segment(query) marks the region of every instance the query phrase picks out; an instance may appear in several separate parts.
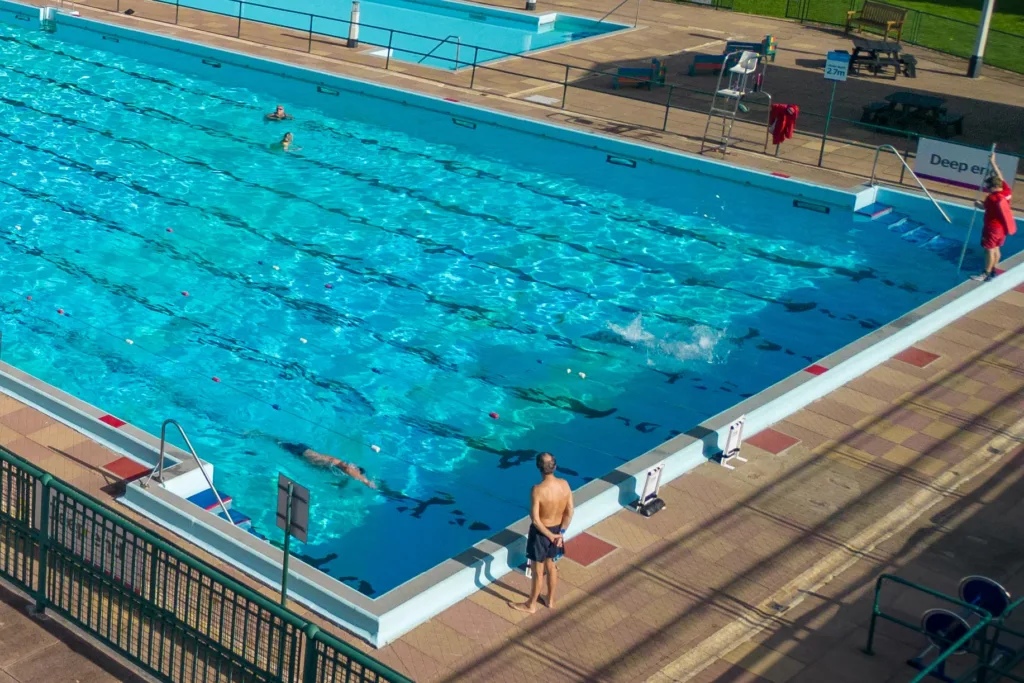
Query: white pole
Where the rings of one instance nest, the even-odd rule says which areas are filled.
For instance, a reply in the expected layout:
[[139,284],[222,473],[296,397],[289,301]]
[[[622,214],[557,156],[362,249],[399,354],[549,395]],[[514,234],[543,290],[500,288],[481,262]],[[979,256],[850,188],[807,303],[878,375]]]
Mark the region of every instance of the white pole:
[[990,26],[991,19],[995,4],[994,0],[984,0],[981,20],[979,23],[977,35],[973,54],[969,62],[968,77],[975,78],[980,76],[984,53]]
[[360,4],[359,0],[353,0],[350,21],[347,47],[352,48],[359,47],[359,39]]
[[995,154],[996,148],[996,143],[992,143],[990,159],[987,164],[986,171],[979,186],[972,210],[972,216],[968,232],[963,244],[957,270],[958,275],[961,271],[967,248],[973,230],[973,226],[978,213],[977,204],[981,197],[987,177],[991,172],[991,156]]

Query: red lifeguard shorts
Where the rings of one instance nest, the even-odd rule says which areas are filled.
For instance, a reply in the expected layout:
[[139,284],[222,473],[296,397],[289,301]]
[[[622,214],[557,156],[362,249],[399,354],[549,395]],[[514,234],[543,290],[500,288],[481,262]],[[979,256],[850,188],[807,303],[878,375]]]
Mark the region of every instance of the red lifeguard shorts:
[[993,249],[1001,247],[1005,243],[1006,237],[1005,231],[999,226],[994,226],[990,227],[986,226],[982,232],[981,246],[985,249]]

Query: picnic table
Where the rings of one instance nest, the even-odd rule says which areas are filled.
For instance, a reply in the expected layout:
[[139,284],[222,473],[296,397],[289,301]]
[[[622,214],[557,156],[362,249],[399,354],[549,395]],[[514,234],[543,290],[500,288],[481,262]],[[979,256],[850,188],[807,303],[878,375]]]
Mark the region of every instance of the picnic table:
[[852,37],[854,49],[851,59],[851,70],[858,72],[861,67],[865,66],[876,75],[880,75],[887,68],[893,68],[893,80],[897,77],[902,69],[905,75],[916,78],[916,58],[903,52],[902,46],[898,41],[876,40],[857,37]]
[[876,102],[865,106],[861,121],[904,130],[918,128],[923,126],[931,128],[942,137],[947,137],[952,134],[962,134],[964,115],[948,113],[945,104],[945,99],[941,97],[906,91],[899,91],[887,95],[884,102]]

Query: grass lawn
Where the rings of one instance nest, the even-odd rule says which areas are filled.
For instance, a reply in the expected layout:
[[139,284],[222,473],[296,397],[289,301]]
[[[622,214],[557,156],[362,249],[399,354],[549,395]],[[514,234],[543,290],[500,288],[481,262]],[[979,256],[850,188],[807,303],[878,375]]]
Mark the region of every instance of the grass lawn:
[[[907,7],[913,10],[908,16],[903,34],[904,42],[919,45],[966,58],[971,56],[983,0],[882,0],[888,3]],[[996,8],[990,28],[1012,34],[990,33],[985,56],[985,63],[1024,74],[1024,0],[996,0]],[[734,11],[768,16],[785,17],[788,5],[791,19],[801,17],[811,22],[842,25],[851,0],[732,0]]]
[[[922,0],[886,0],[891,4],[909,7],[920,11],[943,16],[974,24],[980,21],[983,0],[945,0],[941,2],[937,2]],[[1024,36],[1024,0],[996,0],[996,8],[992,19],[991,28]]]

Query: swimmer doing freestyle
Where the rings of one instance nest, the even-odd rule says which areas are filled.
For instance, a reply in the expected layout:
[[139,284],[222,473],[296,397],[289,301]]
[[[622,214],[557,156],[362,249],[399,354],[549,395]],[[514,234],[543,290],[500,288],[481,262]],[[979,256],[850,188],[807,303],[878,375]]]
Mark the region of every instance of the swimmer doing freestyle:
[[354,464],[329,455],[320,453],[302,443],[278,442],[279,446],[287,452],[294,454],[315,466],[325,469],[338,471],[373,489],[377,488],[376,484],[366,477],[365,469]]
[[367,477],[365,469],[353,463],[345,461],[339,458],[318,452],[305,444],[294,442],[283,441],[257,430],[254,430],[245,434],[246,437],[259,437],[271,441],[284,451],[301,458],[310,464],[323,469],[337,471],[363,484],[372,489],[376,489],[378,485]]

